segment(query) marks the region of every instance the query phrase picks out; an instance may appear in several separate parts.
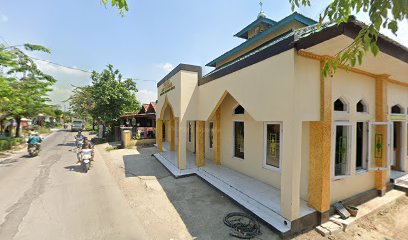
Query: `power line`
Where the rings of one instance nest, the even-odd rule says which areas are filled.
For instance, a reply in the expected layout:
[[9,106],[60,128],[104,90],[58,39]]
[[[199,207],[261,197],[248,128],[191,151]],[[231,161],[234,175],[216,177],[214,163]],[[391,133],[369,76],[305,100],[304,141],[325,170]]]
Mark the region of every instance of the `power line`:
[[[92,71],[82,69],[68,66],[57,63],[47,60],[37,58],[29,56],[31,58],[36,60],[45,62],[58,66],[73,70],[75,70],[87,73],[92,73]],[[127,79],[131,79],[135,81],[152,82],[157,83],[157,81],[155,80],[144,79],[134,78],[124,78]]]
[[49,60],[40,59],[35,57],[29,56],[29,57],[38,61],[42,61],[48,63],[58,66],[73,70],[75,70],[87,73],[92,73],[91,71],[85,70],[78,68],[67,66],[57,63],[49,61]]
[[[73,70],[80,71],[86,73],[92,73],[92,71],[82,69],[68,66],[58,63],[47,60],[42,59],[30,56],[27,54],[25,54],[29,57],[35,60],[44,62],[55,65],[61,67]],[[126,79],[130,79],[134,81],[148,82],[152,82],[157,83],[157,81],[155,80],[144,79],[136,78],[124,78]],[[0,37],[7,46],[9,48],[11,47],[16,48],[20,46],[25,46],[23,45],[16,45],[12,46],[3,38],[5,37],[0,36]]]

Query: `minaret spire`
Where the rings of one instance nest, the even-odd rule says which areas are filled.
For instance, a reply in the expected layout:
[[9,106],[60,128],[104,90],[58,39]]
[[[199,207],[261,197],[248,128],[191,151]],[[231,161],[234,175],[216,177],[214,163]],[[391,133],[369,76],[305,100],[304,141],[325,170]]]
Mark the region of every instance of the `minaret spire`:
[[266,15],[263,10],[263,2],[264,1],[260,0],[259,4],[260,6],[260,11],[258,15],[258,18],[265,18],[266,16]]

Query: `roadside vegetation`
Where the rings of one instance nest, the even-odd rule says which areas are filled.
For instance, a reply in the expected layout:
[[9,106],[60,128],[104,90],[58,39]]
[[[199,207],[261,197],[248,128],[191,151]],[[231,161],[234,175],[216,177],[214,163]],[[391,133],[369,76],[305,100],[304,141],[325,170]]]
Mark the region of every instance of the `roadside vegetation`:
[[20,138],[4,137],[0,137],[0,151],[11,150],[12,148],[24,143],[25,143],[25,139],[24,138]]
[[46,111],[51,111],[50,107],[47,103],[49,99],[46,94],[51,91],[51,86],[57,81],[53,77],[42,72],[37,66],[35,62],[26,52],[30,52],[35,51],[39,52],[50,53],[48,49],[42,46],[29,44],[25,44],[21,46],[8,46],[0,45],[0,65],[1,69],[0,74],[0,125],[7,118],[12,118],[16,122],[15,129],[15,137],[21,137],[21,119],[24,117],[34,117]]
[[118,69],[114,69],[113,65],[107,65],[106,69],[99,73],[94,70],[91,76],[92,83],[89,85],[81,87],[76,87],[68,101],[70,108],[75,116],[81,119],[89,119],[93,126],[85,124],[85,130],[89,130],[98,131],[97,127],[102,124],[105,141],[113,139],[114,126],[118,125],[118,121],[123,114],[130,111],[132,112],[140,110],[140,103],[136,98],[137,89],[136,84],[132,79],[124,79]]
[[[63,115],[62,111],[57,106],[49,105],[48,93],[52,90],[51,87],[57,81],[53,77],[41,71],[37,66],[33,58],[27,54],[34,52],[51,53],[48,49],[39,45],[28,44],[11,46],[0,44],[0,151],[9,150],[16,146],[25,142],[24,136],[27,136],[29,131],[35,130],[42,134],[46,134],[50,132],[50,127],[54,127],[60,120]],[[48,120],[52,117],[53,121],[49,122],[45,122],[46,116]]]

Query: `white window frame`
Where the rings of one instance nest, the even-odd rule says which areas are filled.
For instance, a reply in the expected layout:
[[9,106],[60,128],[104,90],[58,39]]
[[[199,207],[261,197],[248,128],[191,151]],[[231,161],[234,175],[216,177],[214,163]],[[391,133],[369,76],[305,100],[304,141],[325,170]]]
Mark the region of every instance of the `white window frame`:
[[[245,160],[245,121],[243,120],[233,120],[232,123],[232,132],[233,130],[232,139],[232,158],[240,160]],[[242,122],[244,125],[244,158],[242,158],[235,156],[235,123],[238,122]]]
[[[369,121],[356,121],[355,126],[355,135],[354,135],[356,147],[355,145],[355,154],[353,155],[355,160],[354,163],[354,167],[355,171],[357,174],[366,172],[368,171],[368,167],[369,161],[368,163],[369,155],[369,149],[370,141],[369,134],[369,130],[370,124],[369,126]],[[363,157],[364,155],[364,149],[366,152],[366,158],[363,158],[363,168],[361,169],[357,169],[357,143],[356,139],[357,135],[357,123],[358,123],[361,122],[366,126],[366,129],[363,129],[364,133],[362,134],[366,134],[366,144],[365,146],[363,141]],[[364,137],[363,140],[364,142]]]
[[[283,144],[283,122],[278,122],[272,121],[270,122],[264,122],[264,137],[263,135],[264,141],[264,151],[263,168],[270,170],[276,171],[280,172],[281,170],[282,154]],[[266,161],[267,155],[266,151],[267,145],[267,126],[269,125],[280,125],[280,143],[279,150],[279,167],[272,166],[267,164]]]
[[[214,130],[214,121],[209,121],[208,126],[208,143],[209,149],[213,149],[213,146],[211,146],[211,124],[212,124]],[[213,138],[213,143],[212,145],[214,145],[214,140]],[[214,133],[212,137],[214,138]]]
[[[367,169],[370,171],[381,170],[389,170],[391,164],[390,164],[393,154],[392,145],[393,147],[393,127],[392,122],[369,122],[369,133],[368,135],[369,139],[368,158],[368,165]],[[380,125],[387,126],[387,146],[387,162],[385,167],[372,167],[371,160],[371,138],[372,134],[371,130],[373,125]]]
[[[352,156],[354,156],[354,151],[352,146],[354,146],[353,131],[354,133],[354,126],[351,122],[347,121],[334,121],[333,124],[332,145],[332,159],[331,161],[332,165],[331,172],[332,178],[333,180],[337,180],[347,178],[352,176],[352,169],[353,165],[351,159],[352,161]],[[349,139],[348,144],[349,154],[348,159],[349,165],[348,174],[344,175],[335,176],[335,160],[336,146],[336,142],[337,126],[348,126],[349,128]]]

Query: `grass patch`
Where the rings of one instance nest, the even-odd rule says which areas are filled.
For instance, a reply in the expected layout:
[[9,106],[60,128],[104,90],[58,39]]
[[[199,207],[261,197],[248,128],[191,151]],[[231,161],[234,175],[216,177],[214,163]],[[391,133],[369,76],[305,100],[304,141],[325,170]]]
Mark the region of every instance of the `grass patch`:
[[110,147],[106,147],[105,150],[105,151],[110,152],[111,151],[121,149],[117,146],[108,146]]
[[21,138],[1,137],[3,138],[0,138],[0,151],[4,151],[9,150],[25,142],[25,139]]
[[96,137],[91,139],[91,143],[94,145],[102,144],[108,142],[107,139],[103,138],[98,138]]

